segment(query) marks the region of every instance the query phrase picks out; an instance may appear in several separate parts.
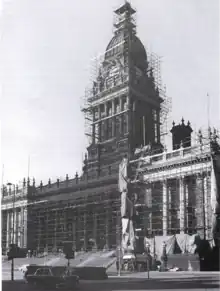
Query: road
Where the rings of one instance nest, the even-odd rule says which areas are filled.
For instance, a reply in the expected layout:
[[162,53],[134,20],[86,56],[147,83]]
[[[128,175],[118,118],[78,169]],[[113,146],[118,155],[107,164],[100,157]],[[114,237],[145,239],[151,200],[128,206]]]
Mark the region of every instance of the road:
[[[120,278],[116,276],[110,276],[109,280],[101,281],[82,281],[80,284],[80,290],[84,291],[127,291],[134,290],[132,291],[157,290],[171,290],[180,291],[189,290],[193,291],[210,290],[210,291],[219,290],[220,287],[219,280],[220,273],[214,273],[198,272],[194,273],[178,272],[174,273],[166,272],[168,273],[151,272],[149,281],[147,278],[147,274],[144,273],[125,275]],[[15,282],[10,282],[10,268],[3,268],[2,273],[2,290],[5,291],[32,291],[33,289],[22,281],[23,274],[19,271],[15,271]]]

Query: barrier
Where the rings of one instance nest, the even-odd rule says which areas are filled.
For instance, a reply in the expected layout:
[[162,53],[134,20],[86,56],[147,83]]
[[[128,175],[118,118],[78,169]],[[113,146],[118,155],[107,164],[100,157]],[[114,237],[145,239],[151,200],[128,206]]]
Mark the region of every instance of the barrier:
[[[106,268],[102,267],[70,267],[71,271],[72,269],[76,275],[78,275],[81,280],[103,280],[108,279],[108,276],[106,272]],[[35,273],[37,269],[43,267],[47,267],[51,268],[54,275],[56,276],[60,276],[66,267],[67,266],[57,266],[53,267],[41,265],[35,265],[31,266],[31,265],[27,267],[27,273],[28,275],[33,274]]]
[[106,272],[106,268],[102,267],[78,267],[74,268],[77,275],[78,275],[80,279],[85,280],[103,280],[108,279],[107,273]]

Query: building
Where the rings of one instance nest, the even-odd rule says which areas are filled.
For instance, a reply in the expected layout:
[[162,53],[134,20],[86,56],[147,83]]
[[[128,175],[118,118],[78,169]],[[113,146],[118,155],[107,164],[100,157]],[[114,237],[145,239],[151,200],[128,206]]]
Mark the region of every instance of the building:
[[[67,174],[65,181],[57,180],[54,184],[49,180],[47,185],[36,186],[34,181],[24,179],[22,187],[4,187],[2,199],[2,246],[5,251],[12,240],[20,246],[41,251],[45,249],[50,250],[62,248],[63,241],[72,241],[76,250],[82,249],[87,250],[94,248],[101,249],[105,248],[109,249],[116,248],[120,240],[120,194],[118,190],[118,165],[126,153],[131,161],[130,176],[140,181],[133,189],[138,196],[140,218],[138,223],[143,231],[142,235],[165,235],[183,232],[192,234],[198,232],[203,236],[209,237],[212,223],[210,216],[211,210],[210,193],[211,185],[210,178],[212,166],[212,144],[208,138],[204,144],[200,143],[195,146],[191,146],[191,136],[192,128],[182,120],[181,124],[173,127],[171,131],[173,135],[173,148],[172,152],[167,152],[163,140],[169,103],[165,93],[161,88],[157,58],[149,57],[143,45],[136,34],[135,11],[127,2],[115,11],[116,19],[114,26],[115,30],[114,35],[108,45],[105,54],[98,60],[97,69],[93,84],[87,92],[85,97],[86,101],[83,110],[86,119],[89,123],[86,132],[91,141],[87,149],[88,153],[85,157],[82,176],[76,174],[74,179],[69,179]],[[13,235],[13,224],[15,230]]]

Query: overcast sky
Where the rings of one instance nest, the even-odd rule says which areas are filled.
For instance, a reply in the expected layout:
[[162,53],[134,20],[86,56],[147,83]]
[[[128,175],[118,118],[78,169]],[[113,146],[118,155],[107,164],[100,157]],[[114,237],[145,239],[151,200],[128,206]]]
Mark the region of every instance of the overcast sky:
[[[30,155],[30,176],[35,176],[36,180],[47,182],[49,178],[64,177],[67,172],[71,178],[77,171],[81,172],[82,164],[82,156],[86,148],[86,139],[84,135],[84,122],[83,115],[80,111],[81,100],[90,78],[90,61],[96,54],[103,53],[112,36],[113,10],[121,4],[124,0],[83,0],[79,1],[67,0],[11,0],[4,3],[2,7],[3,13],[1,20],[2,45],[0,50],[2,83],[1,98],[1,126],[2,164],[4,164],[4,182],[10,181],[16,182],[28,174],[28,155]],[[167,88],[167,93],[172,99],[172,118],[178,123],[182,117],[190,120],[194,128],[205,127],[207,123],[207,91],[210,96],[210,119],[212,125],[219,126],[219,9],[217,0],[132,0],[132,4],[137,10],[138,35],[145,45],[162,57],[162,76]]]

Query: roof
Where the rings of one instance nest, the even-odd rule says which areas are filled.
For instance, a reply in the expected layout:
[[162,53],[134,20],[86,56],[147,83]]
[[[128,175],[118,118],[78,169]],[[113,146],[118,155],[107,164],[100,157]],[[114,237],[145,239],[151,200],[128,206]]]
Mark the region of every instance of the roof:
[[[132,37],[132,39],[130,41],[130,53],[133,60],[139,63],[146,62],[147,60],[147,54],[144,46],[140,40],[137,36],[133,34]],[[118,53],[117,48],[116,46],[123,42],[124,41],[124,37],[123,33],[119,33],[116,33],[110,41],[106,49],[105,59],[112,57]]]

